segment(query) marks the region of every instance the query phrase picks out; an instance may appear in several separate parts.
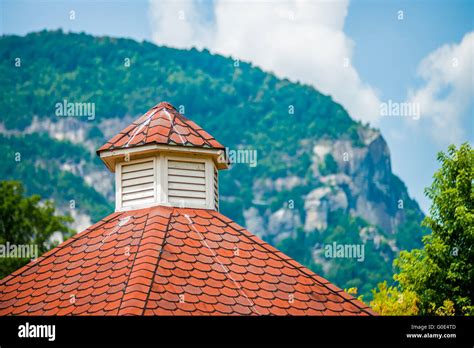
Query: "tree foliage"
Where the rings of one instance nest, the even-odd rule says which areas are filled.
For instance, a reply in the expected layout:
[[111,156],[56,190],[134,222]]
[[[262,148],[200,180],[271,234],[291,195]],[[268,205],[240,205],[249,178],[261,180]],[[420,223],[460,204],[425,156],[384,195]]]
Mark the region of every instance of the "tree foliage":
[[373,299],[370,303],[372,309],[377,313],[381,315],[417,315],[419,310],[418,307],[419,299],[415,292],[409,290],[401,291],[395,286],[388,286],[386,281],[378,284],[378,288],[371,291],[373,294]]
[[[440,152],[437,157],[442,166],[434,175],[434,180],[431,186],[425,190],[426,194],[432,201],[430,215],[425,218],[423,225],[431,229],[431,233],[423,238],[424,248],[401,252],[399,257],[394,263],[400,272],[393,277],[399,284],[398,289],[389,289],[379,286],[379,291],[374,291],[375,297],[371,305],[384,313],[395,314],[410,306],[402,300],[397,308],[393,308],[393,298],[405,293],[416,294],[419,309],[418,314],[437,315],[472,315],[474,311],[472,289],[473,291],[474,237],[474,150],[466,142],[457,149],[453,144],[449,147],[447,153]],[[417,314],[411,311],[404,314]]]
[[[19,182],[9,181],[0,181],[0,245],[6,246],[9,245],[36,245],[38,249],[38,257],[56,244],[50,239],[55,232],[61,233],[65,237],[71,236],[72,231],[65,225],[73,220],[69,217],[55,214],[55,208],[53,203],[49,201],[42,201],[38,195],[34,195],[30,197],[24,197],[24,192],[23,187]],[[28,258],[20,258],[0,257],[0,278],[3,278],[30,261]]]

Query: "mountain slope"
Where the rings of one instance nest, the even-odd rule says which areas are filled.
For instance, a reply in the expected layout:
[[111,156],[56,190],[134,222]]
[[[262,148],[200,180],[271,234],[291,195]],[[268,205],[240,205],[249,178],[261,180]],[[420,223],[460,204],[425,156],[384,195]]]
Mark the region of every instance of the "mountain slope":
[[[311,87],[280,79],[253,66],[204,51],[171,49],[131,40],[43,31],[22,37],[5,35],[0,41],[0,75],[3,81],[0,91],[0,105],[2,112],[0,145],[7,149],[5,161],[8,170],[1,171],[2,179],[18,179],[24,181],[29,192],[54,198],[63,210],[67,210],[70,200],[74,199],[80,213],[97,219],[97,213],[112,209],[113,191],[112,177],[93,156],[94,150],[132,120],[161,100],[169,101],[188,117],[195,121],[231,150],[256,150],[258,164],[252,167],[247,163],[237,163],[220,177],[221,211],[274,245],[278,245],[296,259],[318,271],[342,287],[357,285],[366,294],[378,281],[391,278],[391,261],[399,250],[418,246],[423,231],[418,227],[423,216],[416,202],[409,197],[405,186],[391,171],[389,149],[378,131],[354,121],[341,106]],[[20,134],[46,133],[50,143],[35,150],[30,161],[14,162],[9,156],[21,143],[28,147],[28,138]],[[347,245],[364,245],[366,258],[360,262],[351,257],[333,258],[324,256],[323,247],[334,242]],[[94,103],[94,117],[56,117],[56,104],[66,102]],[[50,166],[54,181],[40,175],[41,184],[34,183],[24,166]],[[81,154],[63,159],[52,153],[52,149],[63,146],[58,140],[68,140]],[[75,180],[64,181],[65,173],[74,175]],[[73,151],[64,146],[64,154]]]

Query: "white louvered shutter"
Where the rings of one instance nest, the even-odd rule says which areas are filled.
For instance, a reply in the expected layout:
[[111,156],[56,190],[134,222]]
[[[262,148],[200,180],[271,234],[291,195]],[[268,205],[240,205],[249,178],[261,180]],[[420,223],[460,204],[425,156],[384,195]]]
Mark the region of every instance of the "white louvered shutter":
[[179,206],[180,204],[187,206],[191,205],[196,206],[206,206],[206,169],[205,162],[198,162],[182,160],[174,160],[168,159],[168,199],[169,203]]
[[121,195],[122,207],[137,206],[154,202],[155,200],[155,176],[154,159],[131,164],[123,164],[121,168]]

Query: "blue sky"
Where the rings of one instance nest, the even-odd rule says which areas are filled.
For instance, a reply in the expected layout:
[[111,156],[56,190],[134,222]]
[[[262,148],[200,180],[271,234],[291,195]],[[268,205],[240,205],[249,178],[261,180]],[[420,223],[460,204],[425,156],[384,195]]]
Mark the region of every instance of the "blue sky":
[[[258,5],[249,2],[240,6],[224,1],[149,2],[145,1],[2,1],[0,8],[0,32],[8,34],[23,34],[44,29],[56,29],[145,40],[176,47],[205,47],[214,52],[249,60],[258,65],[281,76],[311,84],[324,93],[330,94],[356,118],[380,128],[390,147],[393,171],[407,184],[409,190],[426,212],[429,203],[423,194],[423,188],[430,184],[432,175],[438,166],[435,159],[437,152],[446,148],[448,143],[473,142],[474,126],[472,67],[474,50],[472,36],[467,36],[474,28],[474,2],[456,0],[412,1],[341,1],[333,3],[315,1],[303,6],[277,0]],[[380,118],[374,108],[390,100],[397,102],[414,101],[421,104],[421,119],[417,121],[409,118]],[[442,62],[457,59],[456,71]],[[347,58],[349,62],[344,70],[339,63]],[[302,58],[294,55],[295,50],[305,53]],[[69,18],[71,9],[75,11],[75,21]],[[277,44],[282,41],[288,43],[287,48]],[[186,19],[178,18],[181,11]],[[402,20],[399,11],[404,11]]]
[[[474,29],[474,1],[448,1],[432,0],[434,1],[383,1],[383,5],[376,1],[357,1],[351,2],[344,30],[356,43],[354,63],[363,79],[378,89],[383,99],[404,100],[407,96],[407,88],[419,88],[423,83],[417,75],[417,67],[421,60],[430,53],[446,43],[459,43],[466,33]],[[407,184],[410,194],[414,195],[426,213],[429,207],[429,202],[423,194],[423,188],[431,183],[432,175],[438,167],[435,157],[437,152],[446,149],[445,144],[440,144],[425,136],[418,138],[413,137],[397,139],[390,134],[398,129],[397,123],[378,124],[390,146],[393,169]],[[473,143],[474,125],[474,112],[472,102],[464,117],[467,137],[462,140]],[[405,10],[405,17],[403,24],[393,20],[393,14],[401,8]],[[474,91],[470,89],[471,100]],[[449,132],[449,125],[445,130]],[[471,67],[473,63],[471,54]]]

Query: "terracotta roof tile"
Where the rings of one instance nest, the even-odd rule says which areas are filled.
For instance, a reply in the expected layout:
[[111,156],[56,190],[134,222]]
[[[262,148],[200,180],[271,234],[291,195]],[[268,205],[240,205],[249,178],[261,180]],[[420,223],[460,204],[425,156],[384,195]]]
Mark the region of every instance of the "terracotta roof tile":
[[[341,315],[375,315],[367,306],[259,239],[218,212],[208,210],[158,207],[113,214],[17,271],[0,281],[0,315]],[[130,219],[124,226],[120,222],[125,216]],[[130,247],[127,256],[124,250],[126,246]]]

